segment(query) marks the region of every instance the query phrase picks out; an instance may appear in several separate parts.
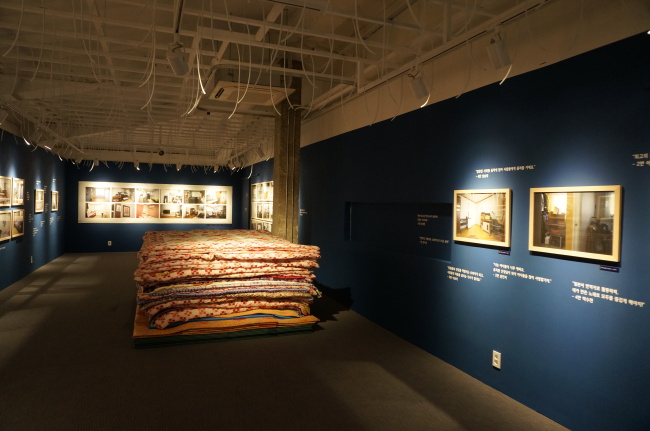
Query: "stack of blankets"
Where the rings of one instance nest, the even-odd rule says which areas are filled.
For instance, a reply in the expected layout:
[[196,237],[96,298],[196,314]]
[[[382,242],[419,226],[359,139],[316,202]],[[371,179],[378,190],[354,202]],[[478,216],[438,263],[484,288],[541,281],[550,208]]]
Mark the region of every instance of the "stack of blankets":
[[310,313],[310,305],[320,293],[313,284],[313,269],[318,267],[319,247],[295,244],[262,230],[192,230],[188,231],[149,231],[144,235],[142,248],[138,254],[139,264],[135,277],[137,288],[137,309],[134,330],[134,341],[157,340],[178,341],[178,337],[218,338],[309,329],[319,320]]

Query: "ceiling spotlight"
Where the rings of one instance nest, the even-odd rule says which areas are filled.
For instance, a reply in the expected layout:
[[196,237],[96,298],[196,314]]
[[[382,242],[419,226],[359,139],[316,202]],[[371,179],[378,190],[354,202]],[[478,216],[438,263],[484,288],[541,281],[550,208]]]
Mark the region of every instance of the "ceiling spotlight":
[[503,41],[499,32],[496,32],[487,48],[488,55],[494,69],[497,70],[507,66],[511,65],[511,61],[508,53],[504,45]]
[[174,34],[174,42],[169,45],[169,48],[166,53],[166,56],[172,70],[176,76],[182,76],[186,75],[189,71],[189,67],[184,57],[183,45],[178,41],[178,34]]
[[180,171],[182,167],[182,164],[181,163],[177,163],[176,165],[177,171]]
[[162,156],[166,153],[165,152],[161,147],[158,151],[158,155],[161,156]]
[[140,166],[139,161],[135,160],[137,161],[134,161],[134,167],[138,170],[140,170]]

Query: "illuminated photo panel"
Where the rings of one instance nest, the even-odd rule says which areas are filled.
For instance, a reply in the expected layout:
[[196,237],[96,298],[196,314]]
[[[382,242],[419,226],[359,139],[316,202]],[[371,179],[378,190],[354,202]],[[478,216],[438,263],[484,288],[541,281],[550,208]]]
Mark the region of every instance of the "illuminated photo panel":
[[232,223],[232,186],[203,186],[179,184],[156,184],[93,182],[79,182],[79,209],[78,219],[80,223],[158,223],[221,224]]
[[454,190],[454,202],[455,208],[453,232],[454,241],[506,247],[510,247],[510,235],[511,193],[510,189],[478,189],[474,190]]
[[620,262],[621,185],[609,186],[566,187],[548,188],[532,188],[530,194],[529,250],[539,252],[606,261]]

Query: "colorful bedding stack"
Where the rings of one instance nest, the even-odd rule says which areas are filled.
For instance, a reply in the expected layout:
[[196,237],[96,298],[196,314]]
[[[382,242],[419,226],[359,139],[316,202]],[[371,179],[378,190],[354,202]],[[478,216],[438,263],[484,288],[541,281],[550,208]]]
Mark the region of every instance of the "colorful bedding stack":
[[291,243],[266,231],[250,230],[193,230],[189,231],[150,231],[145,234],[142,247],[138,255],[140,263],[135,273],[135,280],[138,288],[136,318],[134,332],[134,341],[152,340],[181,341],[178,337],[213,338],[254,335],[310,329],[319,320],[309,313],[313,297],[321,295],[313,284],[313,271],[320,256],[318,247]]

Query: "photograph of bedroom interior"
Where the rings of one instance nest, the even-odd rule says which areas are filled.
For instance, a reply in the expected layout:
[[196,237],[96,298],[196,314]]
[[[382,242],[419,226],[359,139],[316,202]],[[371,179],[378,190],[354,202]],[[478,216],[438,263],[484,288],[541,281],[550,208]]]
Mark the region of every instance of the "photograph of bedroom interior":
[[507,217],[509,205],[509,191],[485,191],[478,190],[474,191],[456,191],[456,223],[455,240],[475,240],[488,243],[499,243],[504,245],[507,240]]

